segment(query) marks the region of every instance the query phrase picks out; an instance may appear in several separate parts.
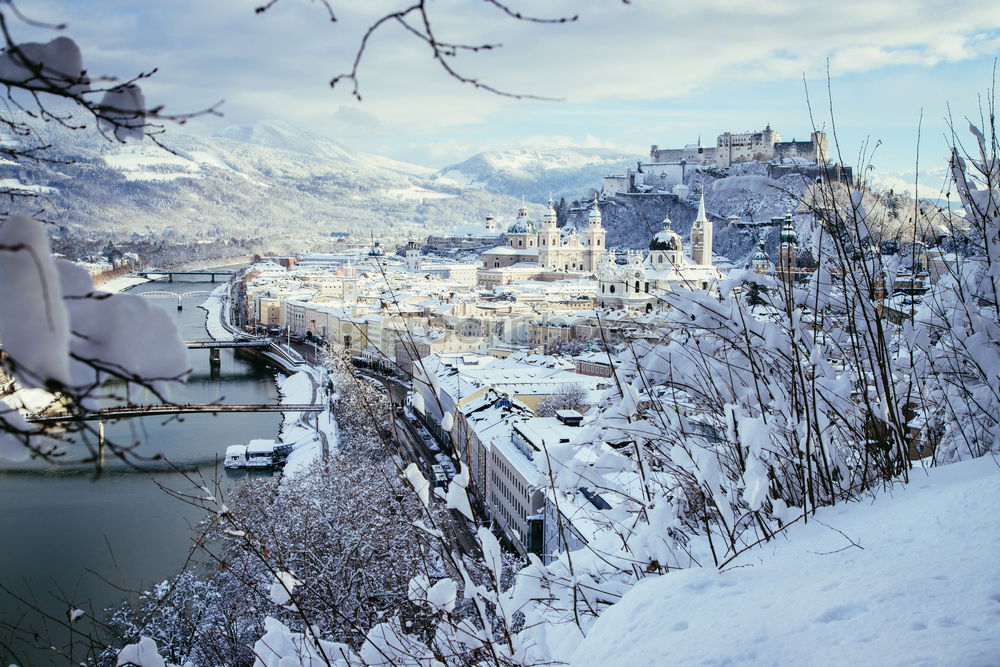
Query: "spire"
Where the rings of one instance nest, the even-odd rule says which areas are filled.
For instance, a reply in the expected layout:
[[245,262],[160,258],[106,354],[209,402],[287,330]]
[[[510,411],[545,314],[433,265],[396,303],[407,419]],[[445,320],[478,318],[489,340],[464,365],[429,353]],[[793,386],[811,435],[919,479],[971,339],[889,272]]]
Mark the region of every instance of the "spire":
[[665,211],[664,216],[662,223],[662,227],[663,231],[667,232],[671,231],[672,223],[671,219],[669,217],[668,212]]
[[699,206],[695,222],[707,222],[708,220],[706,214],[705,207],[704,194],[703,189],[700,196]]

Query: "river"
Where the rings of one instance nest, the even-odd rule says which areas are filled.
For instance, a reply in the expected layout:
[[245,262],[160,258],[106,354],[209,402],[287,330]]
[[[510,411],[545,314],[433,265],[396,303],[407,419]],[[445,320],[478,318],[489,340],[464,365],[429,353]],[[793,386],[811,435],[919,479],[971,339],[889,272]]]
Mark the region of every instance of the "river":
[[[92,467],[7,465],[0,469],[0,584],[20,595],[36,600],[39,607],[58,618],[65,619],[67,598],[90,615],[102,616],[104,609],[118,604],[124,597],[121,591],[101,581],[94,571],[122,588],[139,589],[162,580],[180,569],[191,545],[191,525],[199,519],[198,511],[161,491],[154,482],[182,490],[192,490],[183,476],[164,467],[138,472],[109,460],[105,472],[97,477]],[[227,444],[245,443],[252,438],[275,438],[281,419],[280,413],[234,413],[215,415],[186,415],[183,419],[156,417],[126,419],[106,426],[106,436],[115,442],[142,442],[138,450],[145,454],[161,453],[173,464],[213,480]],[[261,361],[221,349],[221,369],[215,373],[209,367],[209,350],[190,350],[192,377],[170,397],[180,403],[277,403],[273,370]],[[10,631],[10,624],[40,631],[39,643],[65,645],[68,631],[45,620],[11,596],[0,592],[0,664],[67,664],[49,651],[35,649]],[[154,299],[156,303],[175,315],[184,339],[207,339],[204,310],[197,307],[217,284],[177,280],[142,284],[129,293],[166,292],[183,295],[183,310],[177,312],[175,299]],[[224,489],[254,478],[226,477],[219,466]]]

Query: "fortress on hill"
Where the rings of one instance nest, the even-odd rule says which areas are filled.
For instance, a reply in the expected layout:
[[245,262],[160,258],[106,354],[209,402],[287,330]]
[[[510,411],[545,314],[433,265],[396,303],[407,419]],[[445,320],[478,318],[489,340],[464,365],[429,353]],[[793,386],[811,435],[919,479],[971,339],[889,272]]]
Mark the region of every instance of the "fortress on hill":
[[778,174],[793,170],[811,174],[817,172],[838,180],[842,177],[839,169],[831,169],[828,163],[828,141],[825,132],[812,132],[808,141],[782,141],[782,136],[768,125],[762,131],[726,132],[719,135],[714,146],[703,146],[700,142],[680,148],[661,149],[658,145],[651,145],[648,162],[639,162],[636,170],[628,169],[625,174],[604,177],[602,192],[610,195],[654,190],[667,191],[678,186],[683,190],[688,175],[691,171],[709,168],[726,168],[735,163],[755,160],[768,164],[768,171]]
[[824,132],[811,132],[809,141],[782,141],[781,135],[769,126],[760,131],[739,133],[727,132],[720,134],[714,147],[703,147],[699,139],[698,144],[675,149],[661,149],[656,145],[651,146],[649,163],[654,164],[686,161],[689,165],[727,167],[732,163],[753,160],[768,162],[775,159],[799,159],[818,164],[826,163],[828,152],[828,142]]

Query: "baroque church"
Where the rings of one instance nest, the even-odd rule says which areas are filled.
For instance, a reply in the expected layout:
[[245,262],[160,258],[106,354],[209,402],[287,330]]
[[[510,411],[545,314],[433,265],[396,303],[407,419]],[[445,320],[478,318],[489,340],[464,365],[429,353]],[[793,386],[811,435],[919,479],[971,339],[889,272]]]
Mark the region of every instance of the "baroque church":
[[596,197],[582,234],[574,227],[558,228],[556,212],[551,198],[539,229],[528,217],[527,207],[521,206],[516,218],[507,229],[507,245],[494,247],[481,254],[482,265],[478,273],[478,283],[486,288],[501,284],[508,284],[516,280],[537,278],[541,274],[595,274],[606,251],[606,235]]
[[682,238],[673,229],[669,215],[665,214],[662,230],[656,233],[650,242],[648,255],[639,250],[629,251],[624,264],[618,264],[612,255],[605,255],[597,272],[598,281],[597,306],[604,308],[635,310],[648,312],[660,309],[659,294],[678,288],[712,290],[723,275],[712,263],[712,223],[707,217],[702,194],[697,215],[691,230],[691,260],[685,257]]

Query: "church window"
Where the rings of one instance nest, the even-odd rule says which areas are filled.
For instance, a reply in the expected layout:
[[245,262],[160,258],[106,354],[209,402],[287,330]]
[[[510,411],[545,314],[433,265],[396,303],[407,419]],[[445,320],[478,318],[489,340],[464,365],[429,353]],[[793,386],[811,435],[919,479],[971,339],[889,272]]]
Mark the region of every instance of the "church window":
[[522,246],[523,245],[523,241],[521,240],[519,240],[518,243],[519,246]]
[[615,285],[612,284],[609,289],[609,290],[611,293],[615,293]]
[[650,289],[649,282],[645,282],[645,292],[648,293],[649,293]]
[[499,260],[495,261],[495,267],[498,268],[499,268],[500,264]]
[[636,293],[638,293],[640,290],[640,283],[637,279],[635,282],[635,286],[634,288]]

